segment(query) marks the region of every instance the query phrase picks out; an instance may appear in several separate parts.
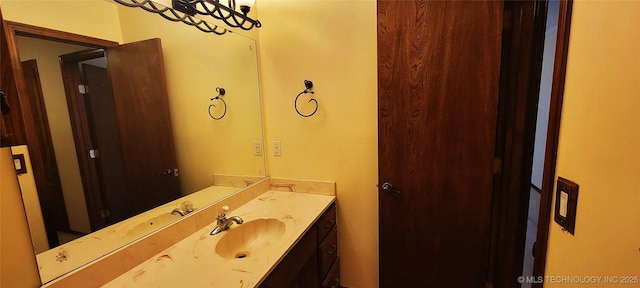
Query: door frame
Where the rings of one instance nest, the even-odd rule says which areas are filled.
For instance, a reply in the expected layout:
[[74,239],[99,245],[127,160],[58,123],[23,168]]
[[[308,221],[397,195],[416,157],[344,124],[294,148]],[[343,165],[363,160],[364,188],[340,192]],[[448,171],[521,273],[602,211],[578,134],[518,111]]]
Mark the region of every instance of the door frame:
[[[551,95],[550,101],[549,120],[547,131],[547,135],[541,192],[540,209],[539,211],[533,276],[543,276],[545,272],[548,241],[548,235],[550,223],[555,179],[556,165],[559,138],[566,72],[571,25],[573,0],[568,0],[564,1],[560,1],[557,35]],[[543,283],[535,283],[532,287],[542,287]]]
[[526,235],[530,182],[532,167],[537,113],[546,21],[547,1],[504,1],[503,42],[501,56],[499,109],[497,122],[496,159],[500,159],[495,167],[499,172],[494,175],[494,184],[491,237],[490,241],[488,281],[492,287],[518,287],[517,278],[521,275]]
[[91,230],[95,231],[107,226],[109,223],[106,218],[105,209],[105,204],[102,186],[102,180],[98,171],[99,167],[98,163],[100,159],[91,159],[87,157],[91,151],[96,145],[93,140],[95,138],[93,134],[93,120],[87,111],[87,103],[84,96],[76,87],[84,84],[79,66],[79,62],[106,56],[103,49],[88,49],[60,56],[60,64],[62,71],[62,79],[65,91],[73,136],[76,148],[77,157],[81,175]]
[[[30,116],[31,107],[28,100],[26,84],[22,75],[23,71],[19,57],[16,36],[24,36],[42,39],[103,49],[118,46],[119,43],[111,41],[41,27],[26,24],[3,20],[3,25],[5,28],[10,62],[15,75],[15,80],[22,113],[22,120],[24,121],[27,139],[26,143],[29,146],[37,145],[38,141],[38,137],[35,133],[35,124],[33,120]],[[34,176],[37,179],[44,177],[44,164],[40,161],[32,162]],[[95,207],[100,199],[96,199],[91,197],[86,197],[86,202],[89,207]],[[43,202],[41,197],[41,204],[44,207],[49,204]],[[91,226],[93,231],[94,225],[93,220]],[[42,189],[38,189],[39,195]]]
[[[520,284],[516,278],[522,275],[522,266],[526,237],[529,197],[541,73],[548,4],[548,0],[543,1],[505,1],[504,30],[503,37],[503,60],[501,74],[500,110],[498,121],[498,136],[496,158],[502,159],[500,170],[495,179],[492,224],[488,277],[491,287],[515,287]],[[566,68],[570,25],[573,0],[560,1],[559,18],[552,84],[550,114],[548,126],[538,222],[533,276],[544,276],[555,171]],[[532,287],[542,287],[544,283],[534,283]]]

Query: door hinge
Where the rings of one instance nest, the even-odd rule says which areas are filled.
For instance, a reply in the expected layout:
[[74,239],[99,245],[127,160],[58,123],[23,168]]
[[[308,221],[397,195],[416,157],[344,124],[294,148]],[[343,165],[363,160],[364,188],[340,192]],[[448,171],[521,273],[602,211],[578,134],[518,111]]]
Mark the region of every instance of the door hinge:
[[500,174],[502,171],[502,159],[500,158],[494,158],[493,169],[493,173],[496,174]]
[[80,94],[88,94],[89,92],[89,87],[88,85],[80,84],[78,86],[78,90]]
[[95,159],[99,157],[99,150],[97,149],[90,149],[89,152],[89,156],[91,159]]
[[105,218],[110,216],[110,212],[109,209],[104,209],[100,211],[100,214],[101,218]]

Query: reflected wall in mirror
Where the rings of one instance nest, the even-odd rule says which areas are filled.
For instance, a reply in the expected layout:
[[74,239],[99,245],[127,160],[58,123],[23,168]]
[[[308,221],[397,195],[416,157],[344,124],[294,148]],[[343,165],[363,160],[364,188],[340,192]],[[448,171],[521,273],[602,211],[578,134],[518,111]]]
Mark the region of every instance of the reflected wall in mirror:
[[[78,267],[180,218],[186,201],[190,201],[197,210],[266,177],[263,155],[255,155],[255,142],[262,144],[261,101],[259,96],[256,41],[232,32],[221,36],[204,33],[181,23],[174,23],[140,9],[129,8],[104,0],[64,1],[36,1],[0,0],[0,5],[5,20],[112,41],[114,45],[83,45],[65,43],[23,31],[16,23],[8,40],[16,43],[17,58],[13,66],[23,74],[25,84],[20,97],[29,97],[34,108],[33,122],[46,129],[37,134],[50,139],[11,148],[14,154],[26,154],[28,173],[19,177],[42,282],[46,283]],[[143,146],[151,150],[162,144],[171,148],[175,155],[175,163],[153,172],[154,176],[144,176],[131,167],[165,157],[167,153],[156,153],[133,161],[126,150],[143,136],[152,140]],[[114,64],[119,57],[111,51],[120,49],[121,44],[157,39],[160,55],[150,62],[153,71],[139,69],[141,65],[124,59],[125,65]],[[126,198],[146,189],[130,183],[142,180],[170,188],[168,192],[159,192],[157,187],[148,189],[149,193],[163,194],[167,204],[155,202],[151,210],[124,207],[141,207],[139,203],[151,197],[148,193],[133,199]],[[119,162],[126,164],[105,174],[106,169],[97,164],[94,186],[100,187],[98,194],[91,194],[82,162]],[[216,87],[224,87],[227,110],[224,118],[218,121],[211,119],[208,109],[212,98],[217,95]],[[156,100],[162,92],[150,92],[163,85],[162,80],[143,84],[152,72],[156,72],[165,77],[167,116],[162,116]],[[118,72],[129,86],[136,86],[138,90],[127,97],[137,101],[128,102],[126,113],[118,105]],[[53,180],[37,186],[35,174],[47,159],[51,161]],[[161,135],[144,135],[137,128],[165,121],[170,124]],[[86,133],[91,140],[84,142],[77,139],[78,127],[93,127],[97,128]],[[105,146],[108,141],[123,152],[114,154],[101,147],[85,147],[82,143]],[[112,88],[114,99],[97,97],[104,92],[94,86]],[[117,215],[139,214],[124,220],[114,215],[116,208],[125,209]],[[34,155],[44,160],[37,165],[30,165]],[[79,107],[74,105],[73,89],[81,101]],[[178,180],[173,188],[162,179]],[[73,84],[85,81],[95,82],[84,87]],[[86,108],[85,112],[76,112],[73,108]],[[88,115],[83,124],[79,115]],[[117,111],[109,114],[109,107]]]

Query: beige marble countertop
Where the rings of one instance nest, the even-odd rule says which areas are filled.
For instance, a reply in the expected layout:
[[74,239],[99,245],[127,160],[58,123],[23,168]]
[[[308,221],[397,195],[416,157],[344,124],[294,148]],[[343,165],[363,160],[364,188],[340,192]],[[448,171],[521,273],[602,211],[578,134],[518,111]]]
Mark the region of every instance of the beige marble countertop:
[[[238,259],[234,258],[230,259],[224,258],[215,252],[216,244],[228,231],[212,236],[208,234],[216,226],[215,219],[208,225],[106,284],[102,287],[242,287],[255,287],[261,283],[269,273],[335,199],[334,196],[269,190],[239,207],[232,207],[227,216],[241,216],[245,222],[263,218],[276,218],[285,224],[285,230],[279,240],[269,244],[269,248],[253,252],[250,257]],[[235,223],[230,230],[241,227]]]
[[[102,229],[36,255],[42,281],[45,283],[78,267],[92,261],[117,249],[155,230],[179,219],[179,215],[171,214],[172,209],[179,208],[182,201],[191,201],[196,210],[241,189],[237,187],[219,186],[211,186],[196,192],[185,196]],[[144,227],[152,223],[153,227]]]

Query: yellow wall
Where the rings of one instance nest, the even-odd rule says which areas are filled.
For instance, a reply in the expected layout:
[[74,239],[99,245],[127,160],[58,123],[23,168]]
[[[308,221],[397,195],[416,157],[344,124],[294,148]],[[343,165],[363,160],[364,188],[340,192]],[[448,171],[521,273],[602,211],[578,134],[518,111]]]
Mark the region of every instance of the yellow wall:
[[41,86],[44,98],[55,155],[71,230],[87,233],[91,231],[84,193],[71,126],[66,98],[58,56],[85,49],[86,47],[26,37],[17,37],[18,45],[21,61],[36,59],[39,73]]
[[[640,73],[640,1],[583,1],[574,3],[557,164],[557,175],[577,182],[580,186],[577,209],[575,236],[565,232],[552,220],[550,228],[546,276],[640,276],[640,194],[638,190],[640,183]],[[583,287],[579,285],[556,284],[547,283],[546,287]],[[607,284],[601,282],[596,287],[638,286],[634,285]]]
[[12,146],[11,151],[13,155],[18,155],[22,154],[24,156],[26,173],[18,175],[18,180],[28,223],[30,233],[34,248],[36,254],[48,250],[49,246],[39,199],[37,192],[33,171],[31,164],[29,152],[26,145]]
[[0,152],[0,287],[40,287],[40,280],[32,246],[23,205],[10,149],[1,147]]
[[[262,138],[261,116],[255,41],[235,34],[226,34],[222,36],[204,33],[192,27],[179,23],[170,22],[157,15],[137,9],[119,7],[123,39],[125,43],[152,38],[162,38],[162,43],[174,137],[183,193],[188,194],[213,185],[213,174],[227,174],[253,176],[265,176],[263,156],[254,156],[253,142]],[[226,91],[224,98],[227,104],[227,113],[223,119],[216,121],[209,117],[208,108],[211,103],[210,98],[217,96],[216,87],[223,87]],[[213,116],[220,117],[224,111],[215,111]]]
[[[304,1],[257,1],[259,18],[265,25],[259,30],[262,91],[263,95],[268,176],[336,181],[338,198],[339,238],[342,285],[349,287],[377,287],[378,282],[377,187],[377,74],[376,1],[327,1],[308,0]],[[316,98],[320,105],[317,114],[309,118],[304,118],[296,114],[293,105],[294,97],[305,88],[302,81],[306,79],[313,81]],[[272,156],[271,143],[274,139],[281,141],[282,156]]]
[[[65,1],[55,0],[0,0],[3,16],[6,20],[43,27],[119,42],[121,42],[121,36],[117,12],[117,4],[111,1],[100,0]],[[65,21],[60,21],[61,17],[64,17]],[[73,18],[68,16],[73,14]]]

